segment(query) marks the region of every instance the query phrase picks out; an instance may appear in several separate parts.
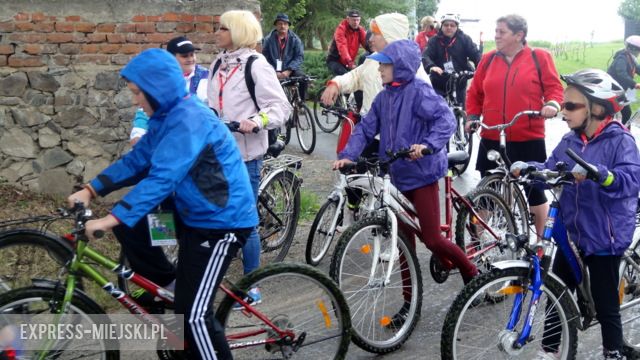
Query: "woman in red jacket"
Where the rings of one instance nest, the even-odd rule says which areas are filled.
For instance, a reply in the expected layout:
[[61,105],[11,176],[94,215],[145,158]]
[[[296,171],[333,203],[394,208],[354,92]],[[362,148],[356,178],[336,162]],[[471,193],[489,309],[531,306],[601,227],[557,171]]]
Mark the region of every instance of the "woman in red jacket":
[[[528,27],[525,19],[518,15],[508,15],[498,18],[495,32],[496,50],[483,55],[467,94],[466,107],[470,119],[478,119],[482,114],[484,123],[491,125],[509,122],[515,114],[523,110],[540,110],[543,117],[532,117],[528,119],[521,119],[513,126],[507,129],[507,153],[511,161],[533,161],[544,162],[546,158],[544,118],[557,116],[563,97],[563,88],[551,56],[548,52],[528,47],[526,41]],[[482,131],[476,167],[484,177],[486,171],[495,168],[497,164],[487,159],[486,155],[489,149],[499,149],[499,135],[497,131]],[[542,190],[531,188],[525,188],[531,211],[535,217],[536,231],[541,234],[548,209],[547,200]]]

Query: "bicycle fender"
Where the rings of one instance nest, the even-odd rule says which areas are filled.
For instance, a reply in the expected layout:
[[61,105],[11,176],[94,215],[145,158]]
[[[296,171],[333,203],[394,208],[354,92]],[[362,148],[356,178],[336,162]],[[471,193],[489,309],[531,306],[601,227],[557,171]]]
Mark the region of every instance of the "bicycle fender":
[[487,174],[499,174],[505,176],[507,172],[506,169],[498,167],[498,168],[491,169],[486,171]]
[[[34,229],[19,228],[1,232],[0,233],[0,242],[8,244],[19,244],[24,241],[22,237],[30,237],[30,243],[36,244],[45,248],[49,248],[55,250],[49,254],[63,264],[73,256],[73,248],[71,242],[54,234]],[[65,256],[61,259],[59,255]]]
[[[33,278],[32,283],[33,287],[41,288],[45,288],[53,290],[57,288],[64,294],[66,287],[65,285],[58,282],[50,279],[38,278]],[[89,303],[98,308],[103,308],[94,301],[87,293],[80,289],[76,287],[74,290],[74,295],[75,295],[82,299],[82,301]]]
[[[262,178],[260,182],[259,189],[258,193],[261,193],[270,181],[277,175],[284,172],[288,172],[288,168],[282,167],[284,168],[279,168],[269,172],[266,177]],[[299,178],[294,174],[293,178],[294,178],[296,182],[296,187],[299,183]]]

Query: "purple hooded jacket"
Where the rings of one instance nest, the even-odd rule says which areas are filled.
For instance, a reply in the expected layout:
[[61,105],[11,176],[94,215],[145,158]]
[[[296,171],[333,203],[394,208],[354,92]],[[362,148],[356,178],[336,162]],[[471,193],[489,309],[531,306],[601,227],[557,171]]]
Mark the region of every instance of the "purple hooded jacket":
[[386,158],[386,150],[396,151],[409,148],[412,144],[422,144],[433,150],[433,154],[414,161],[399,159],[392,164],[390,172],[393,184],[401,191],[408,191],[429,185],[445,175],[447,168],[447,155],[446,146],[456,127],[454,116],[442,97],[437,94],[429,84],[415,77],[416,72],[421,63],[421,55],[417,44],[409,40],[398,40],[386,46],[382,53],[392,59],[394,67],[393,72],[393,81],[401,85],[385,85],[385,89],[376,96],[370,110],[362,121],[358,123],[345,148],[339,155],[339,159],[357,160],[364,148],[374,139],[375,135],[380,134],[380,158]]
[[573,131],[565,135],[548,159],[544,164],[535,164],[539,169],[543,166],[549,169],[554,169],[557,162],[562,161],[568,165],[568,169],[572,169],[576,163],[566,155],[566,149],[571,148],[587,162],[598,167],[599,174],[606,174],[609,170],[614,176],[614,182],[609,186],[605,187],[593,181],[588,180],[576,185],[564,185],[560,201],[562,218],[572,241],[583,251],[585,256],[594,255],[620,255],[630,246],[635,228],[635,214],[638,204],[638,196],[640,189],[640,156],[634,137],[618,122],[614,121],[608,124],[601,133],[585,145],[579,136]]

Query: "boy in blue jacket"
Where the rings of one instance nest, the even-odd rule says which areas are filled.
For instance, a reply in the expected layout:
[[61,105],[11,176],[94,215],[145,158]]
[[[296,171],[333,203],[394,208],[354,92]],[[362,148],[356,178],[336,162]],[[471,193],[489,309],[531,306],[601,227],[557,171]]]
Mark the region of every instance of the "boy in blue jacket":
[[[571,239],[581,252],[590,274],[590,285],[596,310],[596,317],[600,324],[603,344],[603,355],[605,359],[622,359],[623,342],[618,289],[620,260],[625,250],[630,246],[635,228],[635,215],[638,204],[638,195],[640,188],[640,157],[635,140],[619,121],[614,121],[613,116],[622,109],[626,101],[623,88],[609,75],[600,69],[585,69],[570,75],[560,76],[568,85],[564,93],[563,116],[572,132],[567,133],[544,164],[516,162],[511,167],[512,174],[518,176],[522,170],[531,165],[541,168],[555,169],[556,163],[562,161],[571,168],[577,184],[564,186],[560,199],[562,219]],[[593,181],[585,181],[586,170],[576,163],[564,153],[570,148],[597,169],[598,178]],[[552,270],[571,287],[576,287],[571,282],[568,267],[563,256],[557,256]],[[557,339],[553,336],[546,336],[542,341],[541,358],[547,358],[557,351]]]
[[178,62],[169,52],[159,49],[148,49],[133,59],[121,72],[133,94],[134,102],[150,116],[148,132],[131,151],[103,171],[80,191],[71,195],[68,202],[81,201],[88,204],[93,197],[105,195],[117,189],[135,184],[134,188],[116,204],[108,216],[86,222],[86,233],[91,238],[96,230],[108,231],[120,223],[131,228],[169,196],[173,199],[176,209],[175,215],[180,221],[179,252],[175,294],[175,312],[186,316],[185,332],[191,354],[189,359],[214,358],[231,358],[222,327],[214,318],[211,306],[214,294],[232,259],[243,245],[251,231],[259,222],[249,177],[235,140],[226,126],[197,98],[188,95]]
[[[468,260],[462,249],[442,237],[440,226],[440,217],[438,187],[438,180],[444,176],[447,170],[447,155],[446,146],[456,127],[454,116],[443,98],[439,96],[429,84],[415,76],[422,61],[418,45],[411,40],[399,40],[390,44],[382,51],[368,57],[381,63],[379,69],[385,88],[375,99],[370,110],[360,123],[358,123],[345,148],[339,155],[339,160],[335,162],[333,168],[337,169],[350,162],[356,161],[366,146],[373,141],[376,135],[380,134],[379,156],[384,159],[388,150],[395,152],[402,149],[412,149],[410,159],[400,159],[392,163],[390,170],[391,181],[416,207],[424,243],[439,259],[449,261],[460,270],[464,281],[468,283],[478,272],[476,266]],[[421,151],[427,147],[433,154],[423,156]]]

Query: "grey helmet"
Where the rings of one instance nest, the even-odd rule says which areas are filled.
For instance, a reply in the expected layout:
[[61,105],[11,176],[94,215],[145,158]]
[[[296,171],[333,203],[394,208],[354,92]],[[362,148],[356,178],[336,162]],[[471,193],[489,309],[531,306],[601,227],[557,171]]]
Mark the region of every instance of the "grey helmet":
[[572,74],[564,75],[560,75],[561,79],[569,85],[577,88],[590,100],[605,107],[607,113],[612,114],[619,112],[622,108],[628,104],[624,90],[609,74],[602,70],[598,69],[584,69]]

